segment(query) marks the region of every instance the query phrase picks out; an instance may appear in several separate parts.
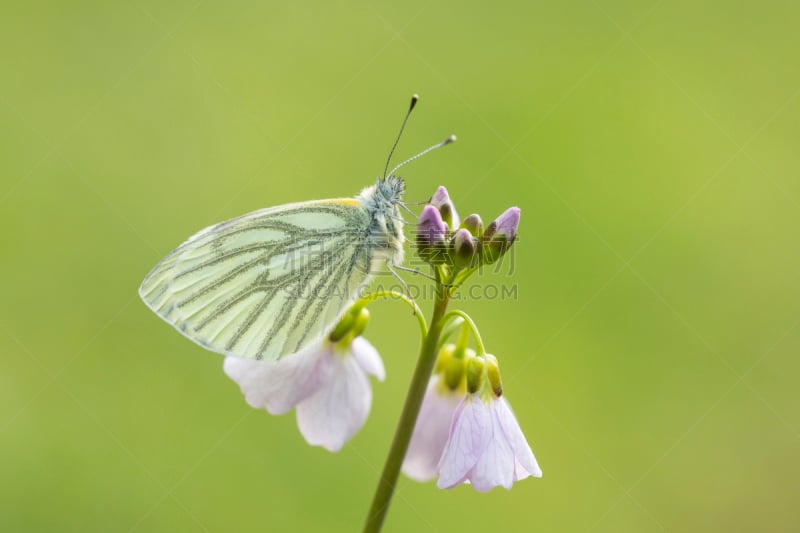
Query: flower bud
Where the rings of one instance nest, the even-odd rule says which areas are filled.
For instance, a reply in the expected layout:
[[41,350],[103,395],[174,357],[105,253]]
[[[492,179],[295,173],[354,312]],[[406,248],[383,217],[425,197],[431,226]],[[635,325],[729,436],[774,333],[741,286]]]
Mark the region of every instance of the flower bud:
[[469,393],[474,394],[480,390],[484,380],[485,363],[483,357],[471,357],[467,362],[466,377],[467,375],[467,389]]
[[439,211],[443,220],[447,223],[450,228],[458,227],[459,223],[459,218],[454,205],[449,196],[448,192],[444,186],[440,186],[431,198],[430,203],[433,206]]
[[331,332],[328,337],[331,342],[337,343],[346,338],[350,340],[361,335],[365,330],[370,318],[370,314],[367,308],[354,306],[349,309],[342,317]]
[[450,389],[453,390],[457,389],[461,383],[464,373],[464,359],[454,357],[449,360],[444,370],[444,378],[445,382]]
[[489,225],[483,235],[483,259],[485,263],[490,264],[498,260],[511,246],[516,238],[520,217],[520,210],[517,206],[508,209]]
[[450,343],[442,346],[438,353],[436,362],[434,370],[435,373],[443,373],[448,366],[452,358],[453,360],[453,354],[455,350],[455,345]]
[[366,328],[369,322],[370,316],[370,311],[365,307],[360,309],[360,313],[356,316],[351,332],[353,338],[360,336]]
[[483,233],[483,229],[484,229],[482,220],[480,216],[476,214],[471,214],[463,220],[461,224],[461,228],[468,230],[473,236],[480,238]]
[[418,254],[424,260],[436,264],[443,264],[446,258],[444,252],[447,227],[444,222],[438,209],[431,205],[426,205],[421,213],[417,226],[416,241]]
[[467,229],[462,228],[456,231],[453,240],[453,264],[459,268],[470,268],[476,265],[478,258],[477,252],[479,243],[475,237],[473,237]]
[[335,326],[329,335],[329,340],[335,343],[341,340],[352,330],[358,315],[353,308],[349,308],[343,315],[339,321]]
[[487,367],[487,375],[489,382],[496,397],[501,397],[503,392],[502,387],[502,381],[500,375],[499,366],[496,357],[490,354],[485,354],[488,362]]
[[440,380],[451,390],[457,390],[461,384],[463,379],[465,365],[464,358],[465,352],[469,357],[474,356],[474,350],[460,348],[450,342],[441,347],[438,354],[434,373],[440,375]]

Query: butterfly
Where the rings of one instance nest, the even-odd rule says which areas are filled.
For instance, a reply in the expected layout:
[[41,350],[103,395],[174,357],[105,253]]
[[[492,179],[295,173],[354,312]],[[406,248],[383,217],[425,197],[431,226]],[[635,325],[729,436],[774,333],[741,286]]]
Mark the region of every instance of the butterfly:
[[298,351],[329,330],[380,266],[403,268],[404,248],[403,220],[400,209],[408,209],[403,202],[404,180],[394,174],[399,168],[429,152],[456,140],[452,136],[405,161],[387,173],[392,155],[418,98],[415,94],[389,156],[384,172],[373,185],[365,188],[356,197],[301,202],[262,209],[206,228],[196,233],[160,261],[145,277],[138,292],[148,307],[188,338],[207,349],[225,355],[261,360],[275,360]]

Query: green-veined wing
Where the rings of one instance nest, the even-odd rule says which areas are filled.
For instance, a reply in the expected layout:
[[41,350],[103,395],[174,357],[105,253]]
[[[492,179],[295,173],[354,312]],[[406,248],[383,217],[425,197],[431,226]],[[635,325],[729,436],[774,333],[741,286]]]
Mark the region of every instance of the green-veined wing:
[[363,205],[354,198],[297,203],[260,210],[201,230],[159,262],[145,278],[139,290],[141,297],[150,308],[190,339],[208,349],[222,354],[257,359],[274,360],[297,351],[331,327],[342,311],[368,279],[375,250],[370,250],[367,239],[370,217]]

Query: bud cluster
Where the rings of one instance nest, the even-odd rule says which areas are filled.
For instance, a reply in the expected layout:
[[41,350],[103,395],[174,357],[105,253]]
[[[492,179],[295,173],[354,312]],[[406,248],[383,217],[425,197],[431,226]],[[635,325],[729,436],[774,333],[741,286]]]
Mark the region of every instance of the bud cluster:
[[463,391],[473,394],[491,391],[495,397],[502,397],[502,385],[498,363],[496,357],[490,354],[479,355],[472,349],[460,344],[446,344],[440,349],[434,372],[440,376],[440,382],[452,391]]
[[419,256],[431,265],[449,268],[451,275],[475,269],[481,265],[495,263],[510,248],[516,238],[520,215],[520,210],[517,206],[509,208],[485,228],[481,217],[473,213],[460,222],[454,205],[444,187],[439,187],[429,202],[424,208],[417,224],[416,244]]

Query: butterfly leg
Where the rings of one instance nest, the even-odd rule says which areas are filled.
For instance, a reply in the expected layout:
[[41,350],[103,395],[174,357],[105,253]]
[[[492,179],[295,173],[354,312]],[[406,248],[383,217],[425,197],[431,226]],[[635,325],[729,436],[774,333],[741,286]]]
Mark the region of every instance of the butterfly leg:
[[[419,219],[419,216],[410,209],[406,204],[401,202],[400,204],[399,202],[399,206],[407,212],[412,216],[417,219]],[[427,204],[427,202],[424,203]]]
[[[393,266],[401,270],[414,270],[405,268],[400,265],[395,264],[389,259],[386,264],[389,271],[401,284],[408,298],[414,303],[414,307],[416,308],[416,301],[411,293],[410,288],[407,283],[392,267]],[[414,310],[412,314],[416,315],[416,310]]]
[[389,263],[390,269],[395,276],[400,277],[396,273],[392,271],[391,266],[399,270],[407,272],[424,277],[430,280],[438,283],[439,281],[435,277],[428,274],[417,269],[405,267],[399,264]]

